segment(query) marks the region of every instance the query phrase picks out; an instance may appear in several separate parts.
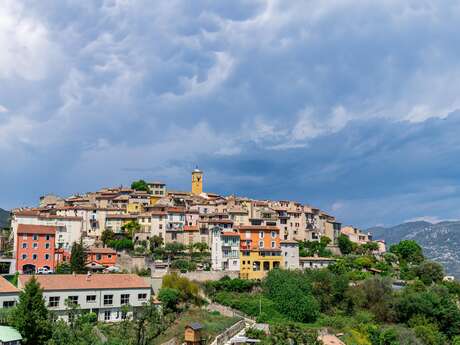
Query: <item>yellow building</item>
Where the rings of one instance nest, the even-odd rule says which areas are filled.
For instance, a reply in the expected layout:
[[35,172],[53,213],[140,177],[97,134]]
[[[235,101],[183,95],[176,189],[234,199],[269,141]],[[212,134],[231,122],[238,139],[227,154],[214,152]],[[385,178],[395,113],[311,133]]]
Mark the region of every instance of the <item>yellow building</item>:
[[199,195],[203,193],[203,172],[197,168],[193,170],[192,175],[192,194],[195,195]]
[[270,270],[284,267],[284,263],[280,245],[279,229],[274,226],[240,226],[238,228],[240,235],[240,278],[245,279],[263,279]]
[[130,214],[138,214],[144,212],[144,209],[142,204],[133,202],[129,202],[127,206],[127,213]]

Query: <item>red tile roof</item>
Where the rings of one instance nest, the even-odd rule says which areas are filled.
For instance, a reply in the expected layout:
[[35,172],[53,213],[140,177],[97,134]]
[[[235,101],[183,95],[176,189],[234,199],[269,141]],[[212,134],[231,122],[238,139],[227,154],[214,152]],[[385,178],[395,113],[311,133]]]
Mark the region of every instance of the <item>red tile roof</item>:
[[[39,275],[35,277],[45,291],[62,290],[75,290],[98,289],[118,289],[141,288],[151,288],[151,285],[142,277],[132,274],[95,274],[88,276],[85,274],[79,274],[75,275],[71,274],[66,275],[55,274],[51,275]],[[20,286],[24,286],[32,276],[28,275],[20,275],[19,280]]]
[[17,233],[20,234],[52,234],[54,235],[56,231],[56,227],[54,226],[37,225],[23,224],[19,224],[18,226]]
[[183,231],[187,231],[191,232],[195,231],[199,231],[198,227],[197,226],[193,226],[185,225],[183,229],[185,230]]
[[91,247],[88,251],[88,253],[103,254],[112,254],[116,255],[117,253],[114,249],[110,248],[104,248],[100,247],[100,248],[95,247]]
[[230,236],[240,237],[240,234],[236,232],[223,232],[222,235],[223,236],[231,237]]
[[4,277],[0,276],[0,294],[5,293],[15,293],[21,291],[13,285],[7,280]]
[[237,226],[236,228],[240,230],[266,230],[275,231],[279,231],[279,228],[275,226],[271,226],[253,225],[243,225],[241,226]]

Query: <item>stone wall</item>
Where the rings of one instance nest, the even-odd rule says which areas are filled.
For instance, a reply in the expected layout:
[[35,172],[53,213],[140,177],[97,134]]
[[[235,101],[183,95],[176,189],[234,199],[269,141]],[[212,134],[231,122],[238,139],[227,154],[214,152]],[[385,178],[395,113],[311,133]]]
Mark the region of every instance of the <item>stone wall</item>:
[[116,264],[119,266],[122,271],[134,272],[137,270],[135,269],[140,270],[144,269],[148,267],[146,263],[146,258],[142,256],[131,256],[123,252],[117,254],[117,260]]
[[239,272],[231,271],[195,271],[193,272],[181,273],[181,276],[183,276],[191,280],[199,282],[203,282],[213,280],[218,280],[224,277],[225,276],[227,276],[231,278],[238,278],[239,276]]

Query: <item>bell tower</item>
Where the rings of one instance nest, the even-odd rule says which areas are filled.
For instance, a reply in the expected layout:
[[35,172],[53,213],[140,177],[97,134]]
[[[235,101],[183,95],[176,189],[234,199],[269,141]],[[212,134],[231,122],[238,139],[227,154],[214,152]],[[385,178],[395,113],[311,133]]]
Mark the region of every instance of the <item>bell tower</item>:
[[203,172],[196,167],[192,172],[192,194],[195,195],[200,195],[203,191]]

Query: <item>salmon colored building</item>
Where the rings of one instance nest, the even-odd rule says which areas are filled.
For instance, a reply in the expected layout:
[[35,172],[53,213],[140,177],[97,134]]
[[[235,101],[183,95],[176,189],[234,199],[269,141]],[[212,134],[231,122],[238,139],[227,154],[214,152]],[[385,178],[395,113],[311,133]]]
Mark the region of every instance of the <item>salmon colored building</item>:
[[103,248],[91,247],[86,253],[86,260],[88,265],[92,265],[97,264],[105,267],[114,266],[116,263],[117,257],[117,253],[114,249],[108,248]]
[[46,268],[53,271],[55,270],[55,243],[56,227],[54,226],[19,224],[17,231],[16,258],[16,268],[19,273],[35,273],[40,268]]
[[240,277],[244,279],[261,279],[272,269],[283,267],[283,260],[281,254],[279,228],[275,226],[243,226],[237,227],[240,235]]

